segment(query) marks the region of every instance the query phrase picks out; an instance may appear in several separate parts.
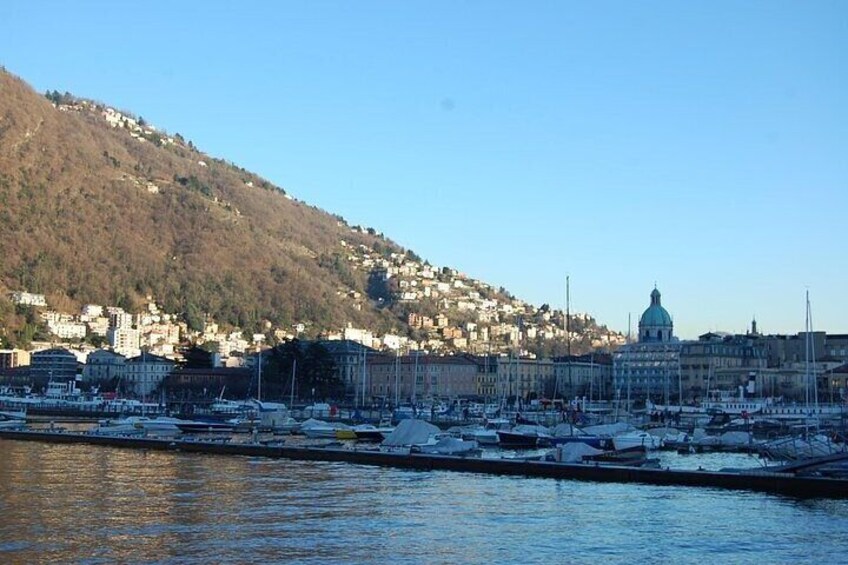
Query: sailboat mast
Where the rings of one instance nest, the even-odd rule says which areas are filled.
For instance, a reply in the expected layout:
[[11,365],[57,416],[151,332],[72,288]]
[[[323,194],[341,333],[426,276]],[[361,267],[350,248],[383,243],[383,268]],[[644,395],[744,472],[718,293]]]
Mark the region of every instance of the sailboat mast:
[[399,365],[400,361],[399,360],[399,347],[396,351],[395,372],[395,397],[394,404],[396,408],[399,404]]
[[257,400],[261,402],[262,398],[261,393],[262,378],[261,376],[262,370],[262,354],[261,349],[258,353],[258,373],[257,396]]
[[290,402],[290,408],[293,406],[294,402],[295,387],[296,367],[296,357],[293,362],[291,381]]
[[[812,332],[813,328],[810,302],[809,295],[809,290],[806,290],[806,297],[805,341],[805,368],[806,372],[805,387],[805,392],[808,414],[812,400],[815,413],[818,413],[818,408],[817,379],[815,373],[815,356],[813,336]],[[818,426],[818,419],[815,424]]]
[[414,407],[418,399],[417,398],[418,381],[419,365],[419,358],[420,350],[416,350],[414,370],[414,375],[412,391],[412,403]]
[[570,325],[570,277],[566,276],[566,342],[568,362],[567,367],[567,375],[569,390],[569,397],[574,395],[571,366],[572,365],[571,352]]
[[362,406],[365,407],[366,395],[366,389],[365,391],[366,383],[366,375],[367,355],[367,351],[363,346],[362,355],[362,363],[361,386],[361,396]]

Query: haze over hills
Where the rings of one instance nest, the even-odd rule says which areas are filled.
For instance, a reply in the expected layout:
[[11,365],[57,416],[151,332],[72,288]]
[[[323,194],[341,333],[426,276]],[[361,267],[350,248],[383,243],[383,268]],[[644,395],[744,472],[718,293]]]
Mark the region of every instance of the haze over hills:
[[[46,294],[52,307],[70,312],[87,303],[113,304],[133,310],[151,296],[167,311],[184,313],[191,326],[201,326],[205,317],[246,329],[304,323],[313,334],[350,324],[380,332],[394,331],[410,336],[409,314],[423,311],[438,314],[439,302],[397,301],[402,290],[373,259],[403,264],[403,257],[418,258],[374,231],[350,226],[341,218],[288,197],[284,190],[233,164],[204,155],[178,133],[170,134],[146,124],[142,118],[66,94],[39,95],[21,80],[4,70],[0,71],[0,240],[4,251],[0,260],[0,321],[8,322],[15,315],[5,295],[17,289]],[[508,293],[479,284],[485,298],[509,303]],[[577,330],[596,326],[588,316]]]

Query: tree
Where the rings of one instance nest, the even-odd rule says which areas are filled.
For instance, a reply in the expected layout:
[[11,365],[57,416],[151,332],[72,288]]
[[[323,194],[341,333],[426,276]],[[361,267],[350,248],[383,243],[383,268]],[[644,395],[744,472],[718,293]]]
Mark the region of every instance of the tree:
[[337,399],[344,397],[344,383],[336,376],[335,364],[330,354],[323,346],[316,342],[305,344],[299,340],[295,339],[284,342],[268,351],[266,362],[263,365],[263,386],[271,398],[287,399],[292,388],[292,378],[294,378],[295,395],[299,398],[308,398],[312,401],[313,391],[315,400]]
[[319,342],[312,342],[307,348],[305,353],[303,378],[305,386],[309,388],[310,392],[314,390],[315,399],[322,400],[343,398],[345,390],[344,384],[336,374],[334,361],[327,350]]
[[184,350],[185,368],[213,368],[214,364],[214,354],[210,351],[202,346],[193,346]]
[[185,317],[190,330],[199,332],[204,330],[205,326],[205,318],[199,308],[192,302],[187,305]]

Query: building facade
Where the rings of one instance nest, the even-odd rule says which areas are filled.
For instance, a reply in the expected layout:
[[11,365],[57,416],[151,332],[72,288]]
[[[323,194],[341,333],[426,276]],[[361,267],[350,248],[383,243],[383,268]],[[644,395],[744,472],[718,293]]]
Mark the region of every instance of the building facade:
[[[366,364],[368,359],[373,356],[378,355],[377,351],[373,349],[355,341],[345,339],[343,340],[318,340],[317,343],[324,347],[331,357],[335,366],[336,375],[345,385],[347,396],[353,399],[362,397],[362,389]],[[302,341],[302,347],[307,348],[310,342]]]
[[392,404],[430,399],[449,399],[474,397],[477,393],[477,364],[465,356],[421,355],[390,356],[378,355],[370,357],[367,362],[367,369],[364,376],[366,380],[365,385],[372,399],[377,400],[384,399]]
[[82,373],[84,381],[93,382],[100,382],[123,378],[126,359],[122,354],[100,349],[88,355]]
[[736,335],[708,333],[699,337],[697,341],[682,342],[680,357],[680,376],[684,401],[696,402],[705,398],[709,391],[721,391],[735,393],[740,385],[747,388],[749,382],[755,379],[758,372],[766,368],[767,361],[762,342],[752,335]]
[[612,355],[605,353],[592,353],[584,355],[553,358],[554,365],[555,383],[548,395],[563,398],[568,398],[611,399],[614,391],[613,380],[613,366]]
[[63,348],[52,348],[35,352],[31,354],[30,375],[34,381],[41,381],[46,382],[50,380],[73,379],[77,376],[78,362],[76,356],[71,352]]
[[19,349],[2,349],[0,352],[0,371],[30,365],[31,355],[29,352]]
[[122,387],[126,393],[141,398],[149,396],[154,392],[173,369],[175,364],[172,360],[143,352],[141,355],[126,360]]
[[680,395],[680,361],[681,343],[674,337],[672,318],[661,303],[661,294],[655,287],[650,296],[650,304],[639,320],[639,342],[624,345],[613,354],[614,396],[623,399],[678,400]]

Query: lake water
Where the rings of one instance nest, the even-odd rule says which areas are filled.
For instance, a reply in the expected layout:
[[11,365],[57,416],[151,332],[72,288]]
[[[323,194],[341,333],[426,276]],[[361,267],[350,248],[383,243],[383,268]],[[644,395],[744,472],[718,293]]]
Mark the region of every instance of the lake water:
[[[609,484],[454,473],[409,471],[344,464],[138,451],[80,445],[53,445],[0,440],[0,563],[340,563],[696,563],[835,563],[848,561],[848,501],[794,499],[758,493],[712,489]],[[757,464],[741,455],[708,459],[687,458],[681,466],[713,468]]]

